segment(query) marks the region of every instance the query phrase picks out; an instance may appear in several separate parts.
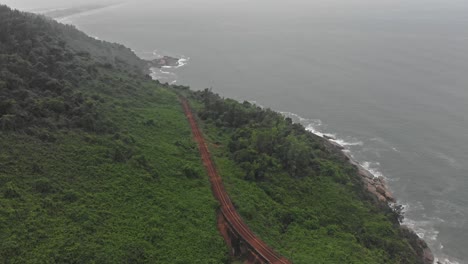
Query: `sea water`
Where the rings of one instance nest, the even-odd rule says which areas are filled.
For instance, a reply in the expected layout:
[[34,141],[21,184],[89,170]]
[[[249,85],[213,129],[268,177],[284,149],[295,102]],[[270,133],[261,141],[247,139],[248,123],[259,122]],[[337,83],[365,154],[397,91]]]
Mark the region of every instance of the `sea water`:
[[468,90],[468,2],[459,0],[291,0],[287,1],[261,0],[185,0],[163,1],[137,0],[65,18],[60,21],[74,24],[80,29],[96,37],[125,44],[143,58],[153,58],[166,55],[182,58],[178,67],[153,69],[153,77],[165,82],[188,85],[195,89],[210,88],[224,96],[249,101],[280,111],[319,135],[330,134],[366,168],[376,175],[385,177],[398,200],[406,209],[404,224],[413,228],[419,236],[425,239],[441,263],[468,263]]

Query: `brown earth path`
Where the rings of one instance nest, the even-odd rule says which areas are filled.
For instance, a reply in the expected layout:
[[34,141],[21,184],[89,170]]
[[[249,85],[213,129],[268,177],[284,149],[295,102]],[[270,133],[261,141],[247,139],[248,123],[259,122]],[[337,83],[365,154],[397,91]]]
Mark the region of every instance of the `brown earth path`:
[[264,263],[281,264],[291,264],[291,262],[277,253],[256,236],[243,221],[241,217],[235,209],[222,183],[222,180],[213,163],[203,136],[198,127],[188,102],[186,99],[181,97],[180,100],[188,120],[190,124],[193,135],[198,145],[202,160],[209,177],[211,183],[213,194],[220,204],[220,208],[221,212],[233,230],[241,239],[263,259]]

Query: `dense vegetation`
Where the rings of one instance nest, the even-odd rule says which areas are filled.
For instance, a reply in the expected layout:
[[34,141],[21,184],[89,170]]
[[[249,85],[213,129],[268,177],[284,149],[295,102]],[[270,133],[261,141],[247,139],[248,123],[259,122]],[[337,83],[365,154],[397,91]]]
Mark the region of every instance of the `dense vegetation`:
[[137,73],[141,73],[144,62],[135,63],[136,56],[123,46],[108,43],[92,39],[71,26],[65,26],[39,16],[13,11],[4,6],[0,7],[0,129],[17,131],[29,127],[27,133],[35,133],[31,127],[36,126],[52,128],[68,128],[79,127],[90,131],[103,132],[107,129],[112,129],[107,120],[97,113],[96,106],[101,98],[97,95],[92,96],[76,89],[86,81],[92,81],[98,77],[100,68],[114,69],[118,71],[131,72],[136,79]]
[[206,124],[205,131],[211,140],[212,152],[216,154],[216,163],[224,179],[228,190],[240,213],[248,223],[260,236],[281,253],[296,263],[416,263],[421,262],[415,251],[420,251],[415,235],[399,227],[398,214],[383,204],[379,204],[364,189],[355,167],[351,166],[340,152],[322,139],[308,132],[299,124],[292,123],[290,119],[268,109],[263,109],[247,102],[239,103],[233,100],[222,98],[208,90],[194,93],[194,104],[198,102],[199,116]]
[[363,190],[355,169],[347,163],[339,153],[321,139],[305,131],[303,127],[272,111],[251,104],[222,99],[208,90],[193,93],[185,87],[162,85],[145,75],[147,64],[123,46],[93,39],[71,26],[65,26],[40,16],[19,12],[0,5],[0,260],[4,263],[229,263],[228,251],[216,227],[216,204],[187,122],[177,98],[178,93],[187,96],[197,110],[219,170],[240,213],[255,232],[281,253],[296,263],[418,263],[414,235],[398,228],[397,215],[386,206],[377,203]]
[[[216,204],[203,170],[195,143],[191,141],[190,129],[174,92],[149,79],[129,62],[119,62],[105,52],[97,59],[88,52],[73,48],[67,39],[72,35],[85,35],[75,29],[34,15],[21,13],[0,5],[0,263],[226,263],[227,249],[216,227]],[[115,45],[90,39],[85,48],[98,52],[101,48],[126,57]]]

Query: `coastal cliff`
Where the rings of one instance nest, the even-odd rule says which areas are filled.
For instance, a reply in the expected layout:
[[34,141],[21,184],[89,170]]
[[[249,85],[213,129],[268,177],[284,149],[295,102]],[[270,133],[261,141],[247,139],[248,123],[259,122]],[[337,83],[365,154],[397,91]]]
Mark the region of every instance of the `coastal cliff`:
[[310,133],[302,126],[274,111],[220,97],[209,90],[193,91],[184,86],[162,84],[145,75],[149,67],[176,66],[177,58],[164,57],[150,63],[140,59],[128,48],[89,37],[72,26],[65,26],[44,17],[12,10],[0,4],[0,203],[0,259],[13,263],[47,262],[68,263],[153,263],[231,263],[235,261],[217,228],[218,204],[212,195],[209,181],[177,96],[183,95],[190,101],[215,166],[219,172],[233,205],[250,229],[269,246],[294,263],[425,263],[430,257],[424,243],[412,232],[398,225],[398,215],[386,202],[394,199],[382,179],[375,180],[328,141]]

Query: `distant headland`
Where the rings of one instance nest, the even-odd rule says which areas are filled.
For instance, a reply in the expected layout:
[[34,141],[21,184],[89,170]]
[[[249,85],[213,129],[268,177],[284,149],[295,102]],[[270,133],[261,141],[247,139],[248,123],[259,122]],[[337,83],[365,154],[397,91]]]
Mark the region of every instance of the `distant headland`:
[[60,19],[74,15],[91,11],[105,8],[116,5],[115,3],[113,4],[101,4],[85,5],[68,8],[60,8],[49,10],[45,10],[37,12],[48,17],[55,19]]

